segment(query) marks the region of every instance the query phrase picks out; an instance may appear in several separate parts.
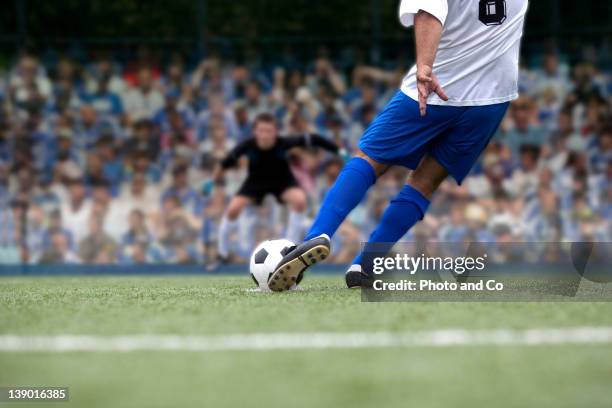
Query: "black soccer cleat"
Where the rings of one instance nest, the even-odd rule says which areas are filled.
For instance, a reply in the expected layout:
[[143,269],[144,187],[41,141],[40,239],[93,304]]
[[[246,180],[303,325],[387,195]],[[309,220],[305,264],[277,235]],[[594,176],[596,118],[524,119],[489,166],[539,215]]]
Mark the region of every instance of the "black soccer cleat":
[[361,266],[357,265],[351,265],[347,271],[345,275],[345,280],[346,284],[349,289],[358,288],[371,288],[373,284],[373,278],[366,273],[362,271]]
[[280,292],[290,289],[295,284],[299,283],[303,277],[304,271],[310,266],[327,258],[330,253],[330,241],[324,236],[320,236],[305,242],[299,245],[285,256],[271,275],[268,280],[268,286],[273,291]]
[[210,263],[207,264],[205,268],[207,272],[211,272],[216,270],[221,267],[230,263],[230,258],[229,256],[225,256],[225,257],[219,254],[218,254],[215,259],[215,260]]

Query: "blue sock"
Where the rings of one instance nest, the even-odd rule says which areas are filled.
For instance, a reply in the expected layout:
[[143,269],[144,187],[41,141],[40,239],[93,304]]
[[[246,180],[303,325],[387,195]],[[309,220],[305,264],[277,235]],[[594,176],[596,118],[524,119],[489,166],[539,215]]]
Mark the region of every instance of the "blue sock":
[[385,211],[379,224],[370,236],[367,244],[362,252],[353,260],[353,264],[362,264],[364,252],[375,252],[378,256],[388,253],[396,242],[404,236],[408,230],[424,217],[429,205],[430,201],[418,191],[409,185],[405,185],[396,197],[391,202]]
[[306,236],[306,241],[325,233],[331,238],[345,218],[361,201],[370,187],[376,182],[376,174],[374,168],[364,159],[357,157],[350,160],[342,170],[334,184],[327,194],[323,202],[316,218],[311,228]]

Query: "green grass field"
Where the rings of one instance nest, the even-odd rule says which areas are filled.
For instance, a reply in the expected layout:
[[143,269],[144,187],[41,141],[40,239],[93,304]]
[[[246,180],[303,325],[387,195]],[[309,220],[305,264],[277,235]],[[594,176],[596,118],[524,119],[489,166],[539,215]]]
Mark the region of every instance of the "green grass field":
[[[0,351],[0,386],[70,386],[70,403],[0,403],[1,407],[49,406],[94,407],[236,407],[240,406],[303,407],[330,406],[337,407],[404,406],[433,407],[516,406],[612,407],[612,344],[606,342],[595,344],[375,347],[293,350],[158,351],[115,352],[111,351],[46,352]],[[253,285],[247,277],[176,277],[98,277],[0,278],[0,335],[33,336],[86,335],[96,336],[139,335],[216,336],[256,333],[323,333],[384,332],[398,333],[453,329],[473,330],[596,327],[612,327],[612,303],[362,303],[360,292],[343,289],[342,277],[307,277],[302,291],[282,294],[255,293],[247,291]]]

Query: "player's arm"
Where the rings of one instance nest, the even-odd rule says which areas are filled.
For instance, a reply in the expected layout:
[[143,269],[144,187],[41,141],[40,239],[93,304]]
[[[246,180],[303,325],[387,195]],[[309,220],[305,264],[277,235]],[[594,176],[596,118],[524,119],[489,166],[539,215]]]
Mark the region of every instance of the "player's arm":
[[427,100],[430,94],[435,93],[443,100],[448,100],[448,98],[433,72],[433,66],[443,27],[441,21],[433,15],[423,10],[419,10],[414,17],[414,25],[416,46],[417,62],[417,83],[419,98],[419,105],[421,116],[426,116]]
[[339,148],[337,145],[326,138],[317,134],[308,133],[303,135],[291,137],[284,138],[287,148],[301,147],[306,149],[315,147],[320,148],[335,154],[338,154]]
[[252,140],[246,140],[234,147],[226,156],[215,169],[213,172],[213,180],[220,182],[226,170],[236,166],[241,156],[243,156],[248,151],[251,146],[253,142]]
[[401,24],[406,27],[414,26],[415,33],[417,60],[417,84],[419,95],[419,104],[421,115],[425,115],[427,99],[431,93],[436,93],[442,100],[449,100],[433,72],[433,65],[444,25],[448,14],[448,0],[401,0],[399,14]]

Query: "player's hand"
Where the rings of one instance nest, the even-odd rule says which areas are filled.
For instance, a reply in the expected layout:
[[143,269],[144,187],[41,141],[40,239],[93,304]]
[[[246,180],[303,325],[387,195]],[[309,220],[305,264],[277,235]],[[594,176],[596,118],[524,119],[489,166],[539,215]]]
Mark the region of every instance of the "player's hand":
[[447,101],[448,97],[445,93],[444,89],[441,87],[436,77],[433,73],[432,67],[428,66],[422,66],[417,68],[417,83],[419,104],[419,108],[421,116],[425,116],[427,107],[427,98],[433,93],[437,94],[442,100]]
[[217,184],[222,182],[224,174],[224,172],[221,166],[217,165],[214,169],[211,176],[213,182]]

